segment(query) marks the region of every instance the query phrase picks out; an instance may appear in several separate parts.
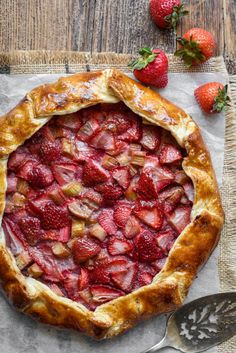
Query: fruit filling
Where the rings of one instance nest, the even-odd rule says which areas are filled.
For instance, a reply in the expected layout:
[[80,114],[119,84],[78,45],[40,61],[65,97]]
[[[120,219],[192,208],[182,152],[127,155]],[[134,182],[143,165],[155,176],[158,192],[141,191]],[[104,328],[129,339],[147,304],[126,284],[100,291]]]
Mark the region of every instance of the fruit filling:
[[190,216],[194,195],[192,182],[182,169],[182,161],[186,152],[180,147],[169,133],[159,127],[142,123],[142,119],[121,103],[115,104],[102,104],[82,110],[76,113],[55,117],[9,156],[8,167],[6,205],[3,223],[7,245],[15,256],[17,264],[24,275],[32,277],[47,285],[57,294],[81,303],[91,310],[95,310],[97,306],[124,295],[151,283],[154,277],[163,267],[170,250],[179,235],[190,222]]

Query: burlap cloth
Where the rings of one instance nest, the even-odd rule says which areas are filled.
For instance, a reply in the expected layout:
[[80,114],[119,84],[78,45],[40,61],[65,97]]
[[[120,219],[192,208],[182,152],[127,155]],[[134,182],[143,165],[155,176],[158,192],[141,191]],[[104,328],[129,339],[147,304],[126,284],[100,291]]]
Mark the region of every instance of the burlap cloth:
[[[220,242],[220,253],[218,267],[221,291],[236,290],[236,118],[235,114],[236,104],[236,76],[229,76],[229,87],[231,98],[231,104],[226,114],[225,154],[223,178],[223,184],[221,192],[226,219]],[[8,53],[0,53],[0,74],[23,74],[56,73],[71,73],[83,71],[97,70],[112,67],[127,71],[127,63],[132,57],[131,55],[110,53],[96,53],[66,52],[32,51],[30,52],[20,51]],[[226,73],[226,68],[222,57],[211,58],[207,63],[192,69],[193,72],[221,72]],[[169,54],[169,70],[174,73],[187,72],[189,71],[180,60]],[[236,335],[231,340],[222,344],[218,349],[219,353],[236,353]]]

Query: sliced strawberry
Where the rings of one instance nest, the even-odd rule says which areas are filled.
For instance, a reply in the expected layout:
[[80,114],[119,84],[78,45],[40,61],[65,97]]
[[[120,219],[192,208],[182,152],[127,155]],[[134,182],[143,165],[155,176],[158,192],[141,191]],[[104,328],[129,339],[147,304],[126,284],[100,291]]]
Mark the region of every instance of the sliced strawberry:
[[167,258],[167,256],[166,258],[163,253],[163,256],[163,257],[159,259],[158,259],[154,262],[152,262],[151,266],[152,264],[152,267],[156,270],[154,271],[160,272],[164,266],[166,262]]
[[117,181],[119,185],[125,189],[129,186],[131,177],[130,174],[128,167],[123,166],[125,167],[120,167],[113,169],[111,173],[113,178]]
[[101,184],[96,186],[95,189],[95,190],[103,194],[104,199],[112,200],[116,200],[120,198],[123,194],[123,190],[120,186],[112,184],[113,183],[108,182],[108,183]]
[[146,202],[144,201],[138,201],[135,206],[134,213],[134,214],[146,224],[155,229],[160,229],[163,223],[163,212],[161,211],[157,202],[151,201]]
[[7,181],[7,191],[5,192],[10,193],[15,192],[17,189],[17,180],[18,180],[16,176],[14,174],[10,174],[9,176],[8,174]]
[[24,235],[24,236],[29,244],[33,246],[37,244],[40,239],[42,238],[43,232],[40,225],[40,220],[37,218],[27,216],[29,217],[22,218],[18,223],[20,228]]
[[37,197],[32,199],[29,199],[28,204],[27,211],[36,215],[38,215],[42,213],[44,207],[50,200],[47,194],[41,194]]
[[84,203],[79,200],[76,200],[68,205],[68,208],[71,214],[79,218],[81,218],[87,220],[89,219],[93,211],[93,210]]
[[99,183],[105,182],[109,179],[110,175],[108,171],[103,168],[99,163],[93,160],[89,160],[85,165],[83,171],[83,182],[87,185],[93,185]]
[[116,143],[115,144],[114,149],[109,149],[107,152],[109,155],[116,156],[120,155],[122,152],[127,151],[128,151],[129,146],[126,142],[118,140],[114,142]]
[[127,259],[127,258],[120,256],[118,258],[118,256],[114,258],[108,262],[107,267],[108,270],[110,274],[115,273],[119,273],[128,271],[127,270],[127,266],[128,266],[130,262]]
[[40,188],[44,188],[52,184],[52,183],[54,179],[51,170],[47,167],[43,165],[38,165],[30,171],[29,172],[27,176],[27,180],[32,187]]
[[158,199],[163,206],[165,214],[166,213],[171,213],[177,206],[180,202],[183,195],[184,195],[184,191],[182,187],[180,186],[170,186],[162,191],[158,196]]
[[114,237],[109,240],[108,246],[108,250],[111,255],[120,255],[128,253],[133,249],[133,247],[132,243],[126,240],[117,238]]
[[133,216],[130,216],[127,221],[126,225],[125,226],[125,230],[124,232],[125,236],[129,239],[134,237],[135,236],[139,233],[141,228],[140,225],[139,221]]
[[131,126],[131,122],[128,118],[127,120],[127,116],[125,112],[110,112],[108,115],[106,122],[104,126],[106,129],[111,131],[114,133],[121,134],[126,132]]
[[163,255],[162,251],[158,248],[156,240],[154,236],[151,232],[147,231],[144,231],[135,237],[135,246],[138,253],[139,260],[142,262],[147,262],[149,263],[154,261],[163,257]]
[[89,274],[87,269],[83,268],[81,268],[78,283],[79,290],[82,290],[86,288],[89,284]]
[[98,221],[99,223],[109,236],[110,235],[115,235],[117,231],[117,227],[115,223],[114,224],[113,214],[113,210],[111,209],[103,209],[101,213],[99,214]]
[[57,206],[51,202],[47,202],[49,203],[46,203],[41,211],[40,218],[41,216],[41,223],[42,227],[46,230],[53,229],[58,229],[63,228],[67,226],[71,223],[70,217],[66,209],[61,207]]
[[71,236],[71,227],[69,226],[65,227],[64,227],[59,230],[58,242],[59,241],[63,243],[67,243],[69,240]]
[[65,277],[64,281],[63,279],[63,284],[66,291],[68,295],[68,297],[72,299],[75,298],[79,290],[79,275],[76,273],[68,273]]
[[48,286],[56,295],[64,297],[64,293],[62,291],[59,286],[54,283],[49,283]]
[[37,161],[33,160],[27,160],[26,162],[21,165],[17,172],[17,176],[22,178],[26,180],[28,180],[29,173],[33,171],[39,164]]
[[74,180],[76,171],[76,166],[73,164],[56,164],[52,165],[52,170],[54,177],[60,186],[70,182]]
[[92,295],[93,301],[97,303],[104,303],[115,299],[119,297],[124,295],[124,292],[121,291],[108,286],[96,285],[92,285],[90,288]]
[[168,220],[172,226],[176,229],[176,231],[180,234],[190,222],[191,207],[189,206],[178,206],[175,210],[174,212],[169,215],[168,216]]
[[96,243],[93,241],[87,238],[78,238],[73,244],[72,249],[74,261],[78,264],[82,263],[93,257],[98,254],[101,250],[100,246]]
[[96,134],[90,141],[90,145],[96,148],[100,149],[109,150],[113,150],[115,147],[115,142],[113,134],[111,132],[104,130],[99,131],[101,132],[96,133]]
[[25,152],[20,152],[18,148],[16,152],[15,150],[12,154],[11,152],[8,162],[8,169],[13,171],[17,172],[18,168],[20,168],[23,164],[27,162],[27,160],[31,159],[31,156]]
[[137,265],[134,263],[130,263],[127,268],[126,271],[127,272],[123,272],[115,273],[111,274],[111,277],[116,286],[117,286],[122,290],[126,292],[130,292],[132,289],[137,273]]
[[138,287],[142,287],[143,286],[148,285],[152,282],[153,278],[153,277],[149,272],[141,271],[143,272],[139,272],[137,276]]
[[181,160],[182,160],[182,155],[180,150],[174,146],[169,144],[170,145],[166,145],[161,149],[159,158],[161,164],[170,164],[178,162]]
[[61,155],[61,150],[59,141],[55,141],[43,140],[43,141],[40,148],[39,154],[41,159],[43,163],[48,164],[50,164],[55,161],[59,159]]
[[[42,127],[39,132],[39,140],[38,138],[36,139],[40,141],[40,133],[42,137],[42,138],[41,142],[43,140],[53,141],[55,140],[51,129],[48,125],[46,125]],[[33,136],[34,138],[34,135]]]
[[86,204],[92,209],[97,209],[102,206],[103,200],[103,199],[102,195],[97,192],[91,188],[92,189],[87,189],[81,196],[81,198],[82,202]]
[[90,279],[91,283],[109,284],[110,282],[110,277],[108,269],[106,265],[104,264],[99,264],[93,268],[90,273]]
[[190,180],[190,182],[184,183],[183,186],[185,193],[189,201],[193,202],[194,200],[194,189],[193,184]]
[[68,114],[61,116],[55,116],[55,121],[57,125],[62,127],[70,129],[74,131],[78,131],[82,124],[81,119],[81,113],[79,112],[75,112],[77,113]]
[[119,134],[119,139],[124,141],[133,142],[138,141],[141,137],[142,133],[141,126],[141,118],[135,114],[131,112],[130,111],[127,115],[127,119],[130,123],[131,124],[130,128],[120,135]]
[[183,170],[179,170],[175,172],[175,182],[181,185],[183,185],[183,184],[191,181],[190,179],[187,175]]
[[92,119],[87,120],[83,126],[80,129],[77,136],[78,139],[84,141],[88,141],[96,132],[100,127],[100,125],[98,121],[96,119],[92,118]]
[[4,216],[2,224],[6,240],[6,245],[10,248],[13,255],[17,255],[23,252],[24,248],[27,248],[27,244],[25,240],[21,234],[20,230],[16,224],[8,218]]
[[159,148],[161,141],[161,132],[160,128],[153,126],[143,126],[143,131],[142,138],[140,141],[140,142],[144,148],[150,151],[153,151]]
[[174,241],[176,237],[176,233],[171,228],[167,228],[166,230],[161,231],[157,233],[157,243],[160,248],[161,248],[165,255],[167,255],[169,251],[170,247],[170,244],[173,245],[173,241]]
[[120,202],[115,208],[114,213],[114,220],[118,227],[124,228],[126,225],[132,211],[131,207],[129,204],[124,202],[125,203]]

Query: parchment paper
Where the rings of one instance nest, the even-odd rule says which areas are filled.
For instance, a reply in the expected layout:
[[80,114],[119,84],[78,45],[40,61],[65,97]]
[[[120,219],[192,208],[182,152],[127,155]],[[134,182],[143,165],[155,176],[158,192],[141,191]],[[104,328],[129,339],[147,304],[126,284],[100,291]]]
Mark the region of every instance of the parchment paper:
[[[156,343],[162,338],[166,324],[166,314],[141,323],[123,335],[108,341],[95,342],[81,334],[67,330],[61,330],[41,324],[18,312],[8,305],[4,297],[0,294],[0,353],[11,353],[127,353],[138,353]],[[168,87],[160,91],[161,94],[187,111],[200,126],[204,139],[210,150],[218,182],[221,186],[224,154],[224,137],[225,125],[224,114],[209,116],[203,114],[195,101],[193,94],[195,88],[207,82],[214,81],[225,83],[226,79],[225,75],[220,73],[171,73],[169,77]],[[0,116],[16,105],[29,90],[43,83],[54,81],[62,75],[50,74],[41,75],[0,75]],[[206,295],[215,293],[219,291],[219,282],[217,266],[218,250],[217,248],[192,285],[187,301]],[[169,347],[164,352],[168,353],[177,352]],[[217,348],[212,348],[207,353],[215,353]]]

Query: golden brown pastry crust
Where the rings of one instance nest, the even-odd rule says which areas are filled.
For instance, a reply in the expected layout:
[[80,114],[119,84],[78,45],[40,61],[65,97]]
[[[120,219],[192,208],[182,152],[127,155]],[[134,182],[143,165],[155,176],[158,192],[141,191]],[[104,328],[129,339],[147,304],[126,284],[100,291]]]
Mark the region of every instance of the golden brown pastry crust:
[[187,294],[189,288],[198,270],[208,258],[217,243],[224,219],[218,188],[209,153],[202,139],[199,128],[191,118],[185,112],[150,89],[136,82],[119,71],[113,70],[105,70],[99,72],[83,73],[59,79],[56,83],[41,86],[28,93],[24,99],[13,109],[0,119],[0,215],[2,219],[5,201],[7,161],[8,155],[12,152],[41,127],[54,115],[72,113],[86,107],[100,103],[114,103],[121,100],[132,110],[150,123],[158,125],[171,132],[181,146],[186,149],[188,155],[184,159],[183,168],[194,183],[195,197],[191,217],[191,222],[179,236],[171,250],[165,265],[161,272],[156,275],[152,283],[124,296],[100,306],[93,313],[80,304],[54,294],[47,286],[34,279],[23,276],[16,264],[14,257],[6,246],[3,229],[0,234],[0,279],[2,287],[12,304],[22,311],[46,323],[79,330],[97,339],[115,336],[134,326],[138,321],[156,314],[172,311],[182,304]]

